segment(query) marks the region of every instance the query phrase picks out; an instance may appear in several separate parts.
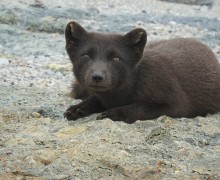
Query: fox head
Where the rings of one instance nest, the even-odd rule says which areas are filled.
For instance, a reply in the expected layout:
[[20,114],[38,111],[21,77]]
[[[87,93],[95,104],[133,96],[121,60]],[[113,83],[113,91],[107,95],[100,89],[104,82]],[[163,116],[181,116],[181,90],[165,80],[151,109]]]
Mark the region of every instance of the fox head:
[[124,35],[114,34],[104,34],[100,33],[88,32],[80,25],[73,21],[68,23],[65,30],[66,46],[66,50],[73,65],[73,71],[75,76],[77,80],[82,86],[91,91],[97,92],[104,91],[110,91],[119,88],[128,84],[128,80],[132,75],[135,66],[142,57],[147,38],[146,30],[139,28],[135,29],[131,31]]

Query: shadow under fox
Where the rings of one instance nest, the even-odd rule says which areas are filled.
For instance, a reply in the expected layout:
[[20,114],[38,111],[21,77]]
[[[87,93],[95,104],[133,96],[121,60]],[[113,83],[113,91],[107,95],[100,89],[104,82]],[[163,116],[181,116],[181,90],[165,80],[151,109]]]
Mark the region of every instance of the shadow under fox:
[[71,22],[67,24],[65,32],[67,52],[73,65],[73,70],[76,80],[73,86],[72,94],[73,98],[82,99],[83,101],[77,105],[70,106],[63,115],[69,120],[74,120],[95,113],[101,113],[97,119],[109,118],[115,121],[123,121],[127,123],[132,123],[138,120],[154,119],[162,115],[166,115],[174,118],[183,117],[192,118],[196,116],[204,116],[208,113],[215,113],[220,111],[220,66],[215,56],[209,48],[203,44],[195,40],[187,38],[179,38],[151,43],[146,46],[147,37],[146,30],[139,28],[135,29],[124,35],[114,34],[105,34],[88,32],[76,22]]

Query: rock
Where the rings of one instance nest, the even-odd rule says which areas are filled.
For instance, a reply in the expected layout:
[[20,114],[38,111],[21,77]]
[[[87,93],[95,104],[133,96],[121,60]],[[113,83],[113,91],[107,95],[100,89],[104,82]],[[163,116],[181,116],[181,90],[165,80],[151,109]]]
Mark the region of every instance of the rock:
[[9,65],[9,60],[4,58],[0,58],[0,66],[3,65]]
[[27,156],[25,160],[28,164],[32,164],[37,165],[37,163],[33,158],[33,156],[28,156],[28,158]]
[[60,138],[68,138],[68,137],[77,135],[85,131],[86,129],[86,127],[80,126],[82,127],[78,126],[80,127],[67,127],[60,129],[57,133],[56,131],[55,136],[56,136]]
[[71,71],[72,69],[72,65],[70,64],[64,64],[66,65],[62,64],[58,64],[52,63],[50,65],[49,63],[47,67],[52,70],[56,72],[62,72],[62,73],[66,71]]
[[34,143],[33,139],[29,138],[14,138],[12,139],[11,139],[4,144],[9,145],[19,144],[24,145],[33,145],[31,146],[35,145],[35,141]]
[[45,165],[47,165],[51,163],[56,159],[57,159],[60,153],[59,152],[59,151],[52,149],[43,149],[33,152],[33,155],[32,156],[33,160],[39,163],[41,163]]
[[[59,157],[50,164],[46,166],[47,168],[50,172],[51,173],[44,172],[44,174],[43,174],[46,178],[47,179],[57,179],[55,180],[61,179],[59,180],[64,179],[70,179],[70,177],[74,176],[71,171],[71,170],[73,167],[70,160],[65,157]],[[50,178],[51,177],[53,178]]]
[[[39,125],[30,125],[25,128],[24,129],[22,132],[22,134],[24,134],[28,135],[32,137],[46,137],[49,130],[49,127],[48,126],[44,126],[42,123],[39,127]],[[40,122],[42,122],[41,120]]]
[[134,176],[133,178],[138,180],[153,179],[161,179],[161,171],[158,169],[151,167],[145,167],[142,169],[137,171],[133,176]]
[[170,21],[169,24],[171,25],[175,25],[178,24],[174,21]]
[[34,112],[31,114],[33,118],[40,118],[41,116],[41,114],[37,112]]
[[70,176],[66,175],[61,175],[63,174],[59,175],[56,175],[54,178],[54,179],[59,180],[69,179],[67,178]]
[[171,2],[178,3],[188,4],[195,5],[210,5],[208,6],[212,5],[212,0],[160,0],[163,1]]
[[220,1],[218,0],[214,0],[214,2],[213,6],[211,10],[211,14],[215,17],[219,19],[220,19]]
[[23,176],[18,174],[16,175],[12,173],[0,173],[0,179],[5,180],[9,180],[13,179],[18,180],[24,180],[27,179]]

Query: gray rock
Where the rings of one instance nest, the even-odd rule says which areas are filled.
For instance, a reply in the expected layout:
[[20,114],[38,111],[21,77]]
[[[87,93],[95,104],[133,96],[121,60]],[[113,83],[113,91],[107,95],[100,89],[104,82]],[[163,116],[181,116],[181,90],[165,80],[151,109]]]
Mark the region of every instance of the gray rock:
[[211,0],[160,0],[163,1],[171,2],[180,3],[186,4],[197,5],[210,5],[208,6],[212,5],[213,1]]
[[0,66],[3,65],[8,65],[9,64],[9,60],[4,58],[0,58]]

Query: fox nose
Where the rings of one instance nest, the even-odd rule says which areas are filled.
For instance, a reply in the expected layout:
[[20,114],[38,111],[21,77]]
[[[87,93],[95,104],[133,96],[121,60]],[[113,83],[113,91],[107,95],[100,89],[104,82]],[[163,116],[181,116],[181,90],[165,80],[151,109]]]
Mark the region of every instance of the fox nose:
[[92,81],[98,84],[99,83],[103,82],[104,78],[104,75],[101,73],[94,73],[92,76]]

